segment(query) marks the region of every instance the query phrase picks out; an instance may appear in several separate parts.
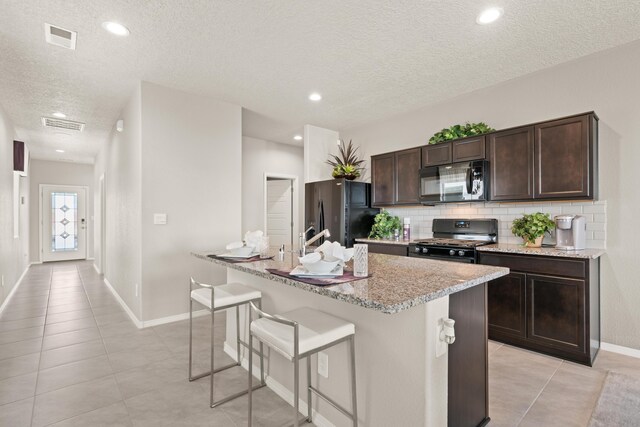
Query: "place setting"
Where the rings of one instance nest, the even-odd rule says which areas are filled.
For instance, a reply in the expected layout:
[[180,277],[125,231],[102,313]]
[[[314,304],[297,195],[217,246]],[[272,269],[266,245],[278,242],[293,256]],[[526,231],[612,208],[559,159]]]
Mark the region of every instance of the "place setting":
[[[328,286],[363,279],[370,277],[367,270],[367,254],[365,253],[364,258],[359,257],[360,260],[364,260],[364,266],[357,266],[361,268],[356,268],[354,260],[354,271],[346,269],[346,264],[354,257],[355,249],[342,246],[339,242],[333,242],[325,241],[322,245],[318,246],[313,252],[298,258],[300,264],[294,267],[292,271],[269,268],[265,270],[272,274],[296,280],[305,283],[320,286]],[[367,245],[363,245],[365,250]]]
[[270,259],[274,257],[269,255],[269,236],[267,236],[260,230],[255,231],[249,231],[245,233],[244,240],[234,242],[227,244],[225,248],[226,252],[219,254],[212,254],[206,255],[210,258],[223,260],[230,263],[244,263]]

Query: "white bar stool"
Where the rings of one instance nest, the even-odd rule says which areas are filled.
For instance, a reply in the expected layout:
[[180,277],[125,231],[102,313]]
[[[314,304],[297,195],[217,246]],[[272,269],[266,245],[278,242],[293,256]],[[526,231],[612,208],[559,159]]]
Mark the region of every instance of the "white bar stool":
[[[245,394],[252,389],[257,389],[265,386],[263,346],[260,346],[260,358],[261,380],[259,384],[253,387],[250,381],[248,389],[223,398],[214,402],[214,381],[215,373],[237,366],[241,366],[240,349],[241,344],[250,349],[249,354],[253,349],[240,339],[240,329],[239,314],[240,306],[245,304],[254,303],[261,307],[261,292],[239,283],[233,283],[218,285],[211,285],[200,283],[190,278],[189,350],[189,382],[210,375],[210,407],[215,407]],[[211,366],[210,371],[192,376],[193,318],[193,305],[194,301],[206,307],[211,313]],[[214,369],[214,354],[215,312],[236,307],[236,330],[237,362]]]
[[[357,426],[357,411],[355,357],[355,325],[337,317],[306,307],[298,309],[275,316],[264,312],[251,301],[252,311],[256,312],[259,318],[251,322],[249,334],[249,345],[251,349],[254,337],[269,346],[289,360],[293,362],[294,368],[294,427],[299,426],[299,360],[307,357],[307,422],[312,422],[312,392],[323,399],[352,420],[354,426]],[[352,397],[352,409],[351,413],[327,396],[311,385],[311,365],[310,356],[344,341],[349,342]],[[248,393],[249,407],[248,427],[252,426],[252,393],[250,388]],[[249,385],[252,381],[252,352],[249,351]]]

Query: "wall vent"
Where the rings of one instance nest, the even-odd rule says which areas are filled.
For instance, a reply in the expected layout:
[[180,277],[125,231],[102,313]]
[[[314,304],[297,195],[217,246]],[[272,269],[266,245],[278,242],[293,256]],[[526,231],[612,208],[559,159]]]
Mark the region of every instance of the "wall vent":
[[83,131],[84,129],[85,123],[77,122],[73,121],[47,117],[42,117],[42,123],[44,127],[58,128],[77,131]]
[[75,50],[76,46],[77,32],[72,31],[59,27],[46,23],[45,24],[45,38],[47,42],[53,45],[58,46],[69,49]]

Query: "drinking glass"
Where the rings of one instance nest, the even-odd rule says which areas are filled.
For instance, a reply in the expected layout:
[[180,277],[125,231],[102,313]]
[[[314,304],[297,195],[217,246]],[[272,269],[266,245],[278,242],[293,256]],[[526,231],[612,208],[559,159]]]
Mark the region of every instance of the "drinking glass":
[[354,244],[353,268],[355,277],[368,277],[368,244]]
[[261,259],[268,258],[269,258],[269,236],[262,236],[261,240],[260,251],[259,249]]

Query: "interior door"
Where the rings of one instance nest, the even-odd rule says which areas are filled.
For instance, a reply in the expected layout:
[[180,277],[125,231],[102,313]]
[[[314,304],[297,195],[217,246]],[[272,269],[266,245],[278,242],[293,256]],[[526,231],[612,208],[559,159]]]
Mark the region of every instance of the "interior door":
[[267,182],[267,228],[266,233],[270,239],[270,245],[279,247],[283,244],[289,246],[293,246],[293,208],[292,185],[292,180],[286,179],[269,179]]
[[85,187],[42,185],[40,205],[42,232],[41,240],[42,262],[86,259],[86,230],[87,226],[86,205],[86,191]]

